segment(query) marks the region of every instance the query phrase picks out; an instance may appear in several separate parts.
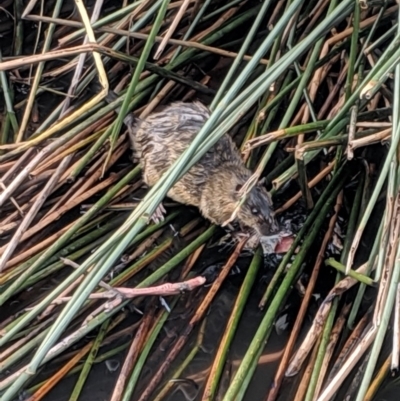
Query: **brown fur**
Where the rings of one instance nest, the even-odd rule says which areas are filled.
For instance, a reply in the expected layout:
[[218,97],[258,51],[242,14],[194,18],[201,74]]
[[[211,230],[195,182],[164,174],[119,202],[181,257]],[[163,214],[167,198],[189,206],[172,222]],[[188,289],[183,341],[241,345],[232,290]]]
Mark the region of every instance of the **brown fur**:
[[[204,217],[220,226],[230,218],[240,197],[239,190],[251,175],[251,171],[246,168],[235,145],[229,135],[225,135],[168,191],[168,196],[177,202],[198,207]],[[175,102],[166,107],[161,111],[153,113],[143,120],[136,119],[130,130],[133,148],[143,170],[143,178],[147,185],[153,186],[170,167],[190,144],[210,115],[209,110],[202,104],[198,102],[189,103]],[[271,202],[268,194],[262,186],[258,184],[251,192],[237,215],[237,219],[241,225],[255,229],[260,235],[267,235],[276,232],[277,228],[271,207]]]

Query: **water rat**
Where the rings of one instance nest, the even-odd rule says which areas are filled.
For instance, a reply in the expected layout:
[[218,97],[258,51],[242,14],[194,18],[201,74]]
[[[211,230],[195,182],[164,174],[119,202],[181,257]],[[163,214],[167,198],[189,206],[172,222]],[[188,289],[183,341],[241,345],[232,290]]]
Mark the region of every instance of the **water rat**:
[[[214,224],[221,225],[230,220],[240,198],[240,190],[252,174],[250,170],[246,168],[237,148],[229,135],[225,134],[170,190],[166,196],[180,203],[197,207],[203,216]],[[124,121],[129,130],[133,150],[142,168],[144,181],[149,187],[153,186],[170,167],[190,144],[210,116],[210,112],[207,107],[198,101],[192,102],[175,102],[165,106],[162,110],[154,112],[142,120],[131,115],[127,116]],[[260,236],[270,236],[278,233],[279,229],[274,216],[270,196],[260,182],[250,192],[236,214],[236,220],[242,229],[252,229]],[[153,218],[161,218],[161,213],[166,211],[161,206]],[[116,95],[111,92],[107,98],[109,102],[116,99]]]

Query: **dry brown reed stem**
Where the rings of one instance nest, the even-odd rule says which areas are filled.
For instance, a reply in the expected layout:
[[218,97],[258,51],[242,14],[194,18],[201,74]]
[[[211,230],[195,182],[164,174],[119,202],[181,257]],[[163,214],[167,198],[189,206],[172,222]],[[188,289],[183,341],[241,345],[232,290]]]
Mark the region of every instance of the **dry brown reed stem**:
[[[333,66],[336,61],[341,57],[338,55],[315,71],[308,87],[309,98],[313,104],[314,102],[319,88],[321,84],[326,78],[330,70]],[[310,116],[310,111],[308,105],[307,105],[302,121],[303,124],[308,123]],[[323,55],[324,47],[321,52],[320,59],[326,54]],[[326,104],[330,104],[333,98],[333,96],[328,103],[327,101]],[[355,80],[354,85],[357,84]],[[318,113],[318,118],[320,118],[319,115]]]
[[370,53],[369,52],[366,56],[367,59],[371,67],[371,68],[375,66],[376,62],[377,59],[375,58],[374,54]]
[[110,401],[120,401],[123,395],[125,389],[126,383],[139,356],[145,342],[151,326],[151,324],[154,320],[154,308],[150,308],[150,311],[146,311],[143,318],[141,323],[130,346],[116,383],[115,382],[114,390],[110,399]]
[[[115,300],[102,305],[93,312],[87,316],[81,325],[86,325],[88,321],[95,317],[93,316],[103,310],[111,310],[111,308],[118,305],[124,297],[122,293],[102,280],[100,280],[98,284],[99,288],[105,290],[109,292],[111,298],[113,297]],[[67,298],[69,299],[72,297],[65,297],[65,295],[69,293],[74,289],[81,283],[83,279],[89,272],[93,267],[92,265],[90,268],[73,283],[57,298],[61,302],[52,302],[40,316],[39,318],[43,318],[47,315],[49,315],[54,308],[59,304],[63,302],[62,300]],[[70,260],[65,258],[61,258],[62,262],[66,265],[70,266],[74,268],[78,268],[80,266],[78,264]],[[90,308],[91,304],[88,303],[80,310],[79,315],[83,314],[86,311]],[[112,302],[114,302],[114,306],[113,307]]]
[[[29,182],[28,180],[24,182],[24,187],[22,184],[14,193],[14,197],[19,200],[18,201],[22,203],[22,207],[20,208],[24,208],[25,202],[32,204],[34,200],[37,196],[38,194],[38,190],[43,186],[38,182],[31,183],[33,184],[28,186]],[[10,203],[6,203],[6,205],[4,205],[4,211],[6,210],[10,210]]]
[[[132,11],[131,15],[127,16],[128,20],[132,19],[140,19],[144,14],[144,9],[141,5],[146,6],[152,2],[145,1],[134,10]],[[74,32],[58,40],[60,44],[65,44],[72,41],[72,36],[75,36],[75,32]],[[67,24],[59,24],[64,25],[71,23],[69,26],[74,27],[83,28],[83,24],[75,21],[65,20]],[[183,0],[181,1],[177,1],[169,4],[167,8],[169,10],[180,7]],[[124,17],[122,21],[120,20],[115,22],[116,26],[122,25],[124,26],[126,22]],[[31,19],[35,20],[35,18],[42,17],[35,15],[26,15],[25,19]],[[103,29],[107,29],[104,27],[95,29],[95,31],[100,31],[107,32]],[[47,17],[49,23],[51,18]],[[139,9],[140,12],[135,12]],[[149,29],[148,26],[146,28],[151,30],[151,27]],[[54,23],[59,23],[58,21]],[[128,17],[132,16],[132,18]],[[83,37],[83,32],[82,35]]]
[[301,330],[313,293],[320,271],[322,263],[325,257],[325,252],[330,240],[331,240],[339,212],[342,206],[343,196],[343,191],[341,191],[338,196],[334,209],[334,213],[330,219],[328,228],[326,232],[315,262],[310,279],[299,310],[288,340],[278,368],[275,374],[273,384],[271,385],[271,389],[265,401],[275,401],[277,398],[292,352]]
[[47,198],[52,192],[61,175],[65,170],[70,162],[72,156],[67,156],[59,165],[52,177],[48,181],[43,189],[38,195],[36,199],[31,208],[22,221],[17,230],[14,234],[12,238],[8,243],[1,253],[0,260],[0,272],[2,271],[10,257],[14,251],[17,247],[23,235],[45,202]]
[[[12,344],[8,345],[0,355],[0,366],[3,361],[19,349],[25,344],[27,343],[38,334],[41,332],[54,320],[56,316],[52,317],[46,321],[39,324],[30,331],[24,336]],[[0,332],[1,334],[1,329]]]
[[85,138],[81,139],[79,142],[65,150],[61,153],[59,153],[49,160],[43,164],[39,166],[40,167],[30,174],[34,176],[39,173],[45,172],[47,169],[54,165],[65,157],[80,150],[88,145],[93,142],[101,136],[101,132],[97,132]]
[[17,162],[15,161],[9,161],[11,162],[3,163],[0,166],[0,173],[5,173],[11,170],[14,165]]
[[[125,18],[120,21],[118,21],[115,25],[109,28],[116,30],[126,30],[129,34],[130,30],[125,29],[130,25],[130,21],[133,21],[134,15],[132,19],[128,14]],[[107,46],[111,44],[117,37],[122,35],[115,32],[104,36],[106,37],[98,43],[103,46]],[[148,25],[142,28],[139,33],[144,34],[148,34],[152,27]],[[127,39],[126,44],[126,48],[125,50],[127,54],[134,54],[135,50],[131,52],[129,49],[129,42]],[[165,18],[162,24],[166,25],[170,22],[170,18]],[[142,47],[143,43],[140,42],[136,45]],[[58,41],[61,45],[62,38]],[[128,33],[127,35],[123,35],[124,37],[129,37]],[[60,47],[62,46],[57,46]]]
[[[115,289],[104,281],[100,280],[98,284],[99,287],[105,289],[109,291],[115,291],[113,292],[117,295],[123,295],[120,293]],[[79,268],[79,264],[69,259],[65,258],[60,258],[62,262],[66,265],[73,267],[75,269]],[[85,271],[87,272],[84,272],[83,276],[88,276],[86,275],[90,272],[89,271]]]
[[390,372],[391,357],[392,355],[390,354],[383,363],[376,374],[375,378],[372,381],[364,397],[363,401],[371,401],[376,398],[375,397],[379,389]]
[[339,355],[329,373],[327,381],[329,383],[332,379],[335,376],[346,359],[354,349],[357,344],[360,340],[363,332],[369,322],[370,317],[372,312],[372,308],[370,308],[364,315],[360,320],[346,341],[341,350]]
[[367,352],[375,338],[377,330],[377,327],[372,327],[363,337],[360,341],[357,346],[354,350],[344,362],[336,376],[330,381],[326,387],[318,397],[317,401],[329,401],[339,389],[342,384],[348,377],[350,373],[359,361],[363,355]]
[[189,21],[193,21],[200,8],[200,6],[202,2],[202,0],[194,0],[194,4],[191,11],[189,18]]
[[[152,4],[152,0],[145,0],[128,15],[128,27],[135,19],[139,18],[140,14],[140,13],[144,12],[145,9]],[[124,21],[119,21],[115,24],[118,28],[123,25],[125,25],[125,21],[123,20]],[[173,9],[171,8],[175,7],[175,3],[170,3],[167,7]]]
[[299,384],[297,388],[295,396],[293,397],[293,401],[304,401],[306,393],[307,392],[312,373],[314,369],[315,363],[317,358],[318,350],[323,336],[318,336],[318,340],[313,349],[309,360],[302,376]]
[[155,232],[151,235],[138,246],[137,246],[132,254],[124,254],[121,259],[124,264],[128,264],[129,263],[137,258],[152,247],[155,242],[160,236],[164,231],[164,227]]
[[[3,156],[3,158],[9,158],[24,151],[50,137],[55,133],[67,126],[81,116],[85,112],[89,110],[104,98],[108,92],[108,85],[107,76],[104,69],[100,55],[96,50],[92,54],[94,59],[101,87],[101,91],[79,108],[75,110],[69,115],[49,128],[49,129],[33,139],[27,142],[21,143],[18,149]],[[55,150],[69,139],[68,134],[54,141],[39,152],[33,160],[28,165],[12,182],[7,189],[0,196],[0,206],[9,197],[15,189],[38,164],[45,155]],[[83,3],[77,2],[76,4],[79,10],[88,35],[91,41],[95,43],[95,38],[88,19]],[[0,67],[5,64],[1,63]]]
[[[67,348],[76,342],[76,338],[79,334],[81,327],[75,331],[67,336],[58,343],[52,347],[46,355],[47,361],[51,361],[55,357],[63,350]],[[22,372],[26,371],[28,365],[25,365],[13,373],[8,376],[0,382],[0,388],[3,389],[11,385]],[[125,319],[126,315],[125,313],[120,313],[109,325],[106,332],[109,332],[118,325],[121,321]],[[87,346],[91,345],[92,348],[94,340],[87,345]]]
[[280,48],[277,57],[275,61],[277,61],[280,57],[281,59],[282,54],[285,50],[288,39],[290,32],[295,26],[297,22],[301,11],[301,7],[298,7],[294,13],[285,27],[281,36],[280,43]]
[[[39,185],[35,184],[37,185],[28,186],[25,191],[21,193],[16,195],[16,199],[24,206],[27,202],[29,204],[29,208],[32,205],[33,201],[37,198],[38,194]],[[4,211],[11,211],[10,204],[7,204],[5,205],[4,206]]]
[[300,108],[293,119],[292,120],[290,124],[291,127],[295,126],[299,124],[306,109],[307,105],[308,104],[304,103],[300,106]]
[[[73,76],[66,96],[63,103],[60,115],[60,119],[64,116],[70,104],[71,98],[75,95],[77,86],[78,86],[82,73],[87,55],[84,53],[78,57],[78,62]],[[92,24],[98,20],[104,0],[96,0],[95,4],[92,11],[90,19],[90,24]],[[89,39],[89,35],[86,34],[83,40],[83,44],[87,43]]]
[[196,312],[190,321],[186,326],[162,364],[140,396],[139,401],[147,401],[162,379],[171,364],[175,359],[186,343],[194,327],[204,316],[212,301],[240,254],[248,238],[243,238],[237,245],[234,251],[226,263],[217,279],[215,281],[207,293]]
[[[130,326],[115,333],[106,337],[100,345],[100,348],[112,343],[117,340],[124,337],[132,337],[135,331],[138,327],[140,325],[141,321],[137,321],[137,322],[130,325]],[[73,351],[66,353],[64,353],[60,356],[57,359],[54,363],[60,363],[71,358],[79,352],[79,350],[75,351]],[[50,360],[49,365],[50,365],[54,362]]]
[[[300,41],[304,39],[316,25],[317,20],[318,20],[321,15],[325,10],[329,4],[329,0],[320,0],[316,6],[314,8],[309,15],[311,19],[306,27],[303,32],[299,40]],[[299,23],[297,27],[297,28],[302,27],[300,26],[304,24]],[[305,22],[306,20],[307,19],[302,20]]]
[[49,179],[53,174],[56,170],[55,168],[49,168],[44,171],[39,175],[31,176],[29,177],[29,181],[27,181],[19,187],[20,188],[14,192],[18,196],[22,194],[28,189],[33,186],[38,186]]
[[[143,185],[143,180],[139,179],[133,183],[130,184],[121,189],[104,209],[105,210],[122,210],[117,208],[120,203],[120,201],[125,199],[125,198],[133,193]],[[133,207],[133,208],[137,206],[137,202]],[[81,210],[83,210],[83,205],[81,205]],[[132,208],[131,208],[127,210],[132,210]]]
[[[41,163],[38,166],[30,175],[38,175],[43,171],[48,169],[52,164],[57,162],[63,157],[72,151],[77,150],[84,145],[80,144],[87,144],[87,137],[95,139],[97,135],[101,134],[105,128],[105,127],[109,125],[113,116],[113,112],[111,112],[105,116],[99,121],[91,125],[75,136],[69,141],[54,152],[49,159],[45,160]],[[94,130],[98,130],[93,135],[89,136]]]
[[136,274],[142,270],[152,262],[155,260],[172,245],[173,241],[174,240],[171,236],[168,240],[164,241],[161,245],[157,246],[153,252],[152,252],[150,257],[146,257],[146,258],[137,264],[135,271],[128,273],[130,274],[125,274],[123,278],[120,278],[114,282],[114,286],[119,286],[126,282]]
[[16,149],[20,147],[21,145],[27,143],[25,142],[21,142],[19,143],[1,144],[0,146],[0,150],[4,151],[8,151]]
[[23,18],[25,18],[27,14],[33,10],[38,0],[29,0],[28,4],[25,7],[23,12],[21,16]]
[[[66,203],[71,201],[97,181],[100,177],[101,173],[101,166],[106,156],[104,153],[99,159],[95,161],[89,169],[85,172],[83,176],[78,178],[74,183],[60,198],[47,213],[43,217],[43,219],[52,213],[62,205]],[[63,177],[63,181],[71,181],[70,176],[76,166],[80,161],[78,160],[75,165],[70,168]],[[121,148],[117,148],[117,154]],[[112,161],[115,160],[113,156]]]
[[19,57],[15,59],[4,61],[0,63],[0,71],[5,71],[22,67],[28,65],[35,64],[40,62],[52,60],[79,54],[86,52],[93,52],[98,50],[99,45],[92,43],[81,45],[73,47],[66,49],[55,50],[44,53],[37,55],[25,56]]
[[[97,293],[93,293],[89,295],[88,299],[110,299],[101,305],[96,309],[84,320],[83,325],[87,324],[91,320],[102,311],[110,311],[120,305],[123,300],[146,296],[165,296],[178,295],[183,293],[192,291],[198,287],[204,285],[206,280],[203,276],[198,276],[196,277],[182,282],[174,283],[167,283],[157,286],[145,288],[136,288],[112,287],[109,291]],[[64,303],[69,301],[72,297],[59,297],[52,302],[58,304]],[[201,232],[195,232],[188,236],[186,240],[191,241],[189,240],[201,234]],[[202,228],[201,231],[205,231]]]
[[[305,117],[307,114],[307,112],[308,108],[306,103],[304,103],[299,111],[301,111],[302,112],[299,117],[300,117],[300,121],[303,123],[305,121]],[[298,146],[302,145],[304,143],[305,135],[306,134],[302,133],[297,136],[297,138],[297,139],[295,147]],[[294,141],[296,138],[293,138]],[[294,125],[295,124],[291,125],[294,126]]]
[[3,272],[4,273],[0,273],[0,285],[3,284],[10,279],[21,273],[16,270],[5,273],[8,269],[24,261],[38,253],[51,244],[59,238],[69,229],[77,222],[73,220],[73,222],[64,227],[54,234],[41,241],[37,244],[28,248],[26,251],[20,253],[12,259],[8,261]]
[[[2,220],[0,224],[1,230],[7,230],[6,227],[6,225],[14,223],[16,219],[20,221],[20,215],[18,209],[7,216]],[[25,213],[25,210],[27,210],[30,204],[28,203],[23,203],[25,204],[22,204],[21,208]]]
[[350,142],[349,141],[349,146],[352,150],[379,142],[385,141],[389,139],[391,137],[392,129],[393,128],[389,128],[367,136],[363,138],[355,139]]
[[193,267],[196,262],[200,256],[206,245],[205,243],[204,243],[191,254],[188,258],[183,268],[180,276],[182,279],[186,277]]
[[282,8],[285,3],[285,0],[279,0],[275,5],[270,18],[267,24],[268,29],[272,29],[275,24],[280,12]]
[[13,70],[27,65],[39,63],[43,61],[46,61],[58,59],[64,57],[74,56],[78,54],[89,52],[93,52],[97,50],[100,46],[95,43],[86,43],[88,44],[71,47],[68,49],[53,50],[49,52],[40,54],[35,54],[30,56],[26,56],[20,57],[0,63],[0,71]]
[[[119,202],[119,199],[113,199],[108,206],[104,207],[104,211],[132,211],[140,202],[139,200],[135,202]],[[120,195],[121,199],[126,198],[130,193],[134,192],[130,187],[132,186],[127,186],[125,192]],[[180,205],[177,203],[169,202],[163,202],[164,207],[175,207]],[[80,210],[85,211],[89,209],[95,205],[93,204],[82,204]],[[135,184],[139,183],[143,184],[140,180]]]
[[[212,26],[192,37],[190,42],[197,43],[199,42],[210,33],[216,31],[230,18],[241,8],[241,4],[240,6],[233,8],[228,9],[218,20],[214,22]],[[167,54],[157,62],[162,65],[171,59],[171,58],[175,52],[175,48],[172,48]],[[268,65],[268,61],[264,59],[259,62],[261,64]],[[252,56],[244,56],[243,59],[246,60],[250,60]],[[225,57],[230,57],[227,53],[224,55],[221,53],[216,53],[215,53]],[[183,44],[175,43],[178,46],[183,46]],[[207,51],[205,48],[201,50]],[[233,54],[232,52],[228,52],[229,53]],[[237,56],[237,52],[236,54],[235,58]],[[228,51],[224,51],[222,52],[226,52]]]
[[[181,46],[189,48],[196,48],[211,53],[217,54],[223,57],[233,58],[237,58],[237,53],[201,44],[196,41],[209,34],[212,30],[208,29],[206,33],[202,34],[200,38],[196,37],[193,38],[189,41],[174,39],[169,39],[168,44],[177,46]],[[103,27],[94,31],[112,33],[121,36],[131,37],[135,39],[146,40],[148,39],[148,34],[137,32],[130,32],[126,30]],[[50,22],[62,25],[81,28],[83,25],[79,22],[71,21],[63,19],[40,16],[28,16],[27,19],[34,21]],[[75,55],[85,52],[95,51],[96,46],[103,47],[92,43],[90,44],[82,45],[69,48],[70,49],[75,49],[68,56]],[[224,17],[217,26],[219,26],[232,16],[230,14]],[[268,60],[264,59],[261,59],[259,64],[268,65]],[[252,60],[252,56],[246,55],[242,58],[246,61]],[[156,35],[155,42],[161,42],[163,38]],[[31,63],[23,63],[21,64],[17,64],[17,66],[24,66]],[[63,39],[58,40],[61,46],[64,42]],[[84,45],[86,50],[78,50]],[[13,61],[17,60],[9,60],[3,63]],[[31,58],[36,56],[27,56]],[[64,51],[62,50],[54,50],[57,51]],[[41,60],[32,62],[38,62]],[[0,66],[0,71],[1,70],[1,63]]]
[[393,307],[394,311],[392,341],[392,347],[391,366],[390,368],[393,373],[399,370],[400,346],[400,284],[397,283],[395,302]]
[[2,236],[6,234],[8,232],[12,230],[20,224],[21,220],[19,218],[19,220],[11,222],[7,224],[1,224],[0,222],[0,236]]
[[[371,101],[368,102],[367,106],[367,110],[369,111],[374,110],[378,108],[378,105],[382,98],[382,93],[380,92],[378,92]],[[392,103],[393,102],[388,102],[388,99],[385,97],[383,97],[385,103],[385,107],[391,107]],[[389,119],[391,120],[392,117],[390,115]]]
[[[3,329],[16,319],[21,316],[21,312],[19,311],[13,314],[12,314],[2,321],[0,323],[0,336],[4,336],[7,332],[7,331]],[[33,304],[26,306],[25,309],[26,311],[29,307],[33,307]]]
[[[129,145],[126,141],[126,135],[123,135],[118,138],[115,149],[108,163],[106,170],[103,172],[101,168],[101,164],[103,164],[106,158],[106,153],[103,153],[99,159],[89,169],[85,174],[83,184],[81,181],[81,185],[74,185],[74,191],[69,196],[69,202],[82,194],[86,191],[102,177],[104,173],[110,169],[128,149]],[[65,180],[69,179],[71,171],[63,177]]]
[[32,396],[27,399],[27,401],[38,401],[44,398],[56,385],[59,381],[63,379],[70,370],[77,365],[82,358],[89,352],[92,347],[92,342],[90,342],[77,352],[77,354],[49,379],[47,380],[45,384],[38,389]]
[[[65,297],[73,291],[83,280],[88,273],[92,270],[93,266],[90,266],[85,274],[83,274],[80,276],[63,291],[61,293],[58,298],[63,298]],[[55,302],[52,302],[38,317],[39,321],[44,319],[52,313],[59,303]],[[71,266],[76,268],[79,265],[67,259],[62,258],[61,260],[62,260],[65,265]]]
[[[177,295],[186,292],[192,291],[196,288],[203,285],[206,281],[204,277],[199,276],[186,281],[175,283],[167,283],[157,286],[145,288],[136,288],[114,287],[108,291],[90,294],[88,299],[107,299],[116,298],[116,294],[121,295],[123,299],[128,299],[145,296],[166,296]],[[71,297],[60,296],[53,300],[52,304],[61,304],[69,301]],[[118,305],[122,300],[121,298],[115,301],[114,307]]]
[[373,317],[374,326],[375,325],[379,327],[386,302],[390,285],[393,270],[400,239],[400,194],[399,192],[394,200],[390,195],[386,199],[386,210],[390,211],[386,219],[389,223],[389,250],[386,255],[383,268],[382,274],[379,281],[379,287]]
[[176,82],[171,80],[167,82],[167,83],[151,101],[146,107],[140,114],[139,117],[140,119],[144,119],[150,114],[151,114],[163,99],[163,98],[169,94],[176,84]]
[[34,148],[30,148],[22,155],[15,161],[11,162],[12,164],[11,168],[8,169],[2,177],[1,180],[3,183],[7,183],[7,180],[11,178],[20,168],[24,166],[30,157],[31,157],[35,150]]
[[[88,353],[89,353],[95,341],[93,340],[87,344],[72,357],[70,361],[65,365],[44,384],[40,389],[29,398],[29,401],[38,401],[42,399],[71,369],[78,364],[81,359]],[[121,314],[115,318],[107,328],[107,332],[109,332],[114,328],[125,318],[125,314]],[[52,348],[55,354],[57,354],[57,348],[65,346],[65,342],[72,341],[74,333]],[[22,370],[26,368],[25,366]],[[51,353],[50,351],[48,355]]]
[[366,121],[362,121],[360,122],[356,122],[355,126],[357,127],[370,128],[383,128],[392,127],[392,123],[390,122],[380,122]]
[[[12,197],[11,195],[10,200],[17,210],[19,212],[20,216],[24,216],[24,212],[23,211],[16,201],[14,197]],[[6,188],[5,184],[1,181],[0,182],[0,188],[4,190],[6,189]]]
[[[108,187],[114,183],[119,180],[127,173],[128,169],[124,169],[124,170],[118,173],[113,174],[108,178],[94,187],[74,199],[61,207],[57,210],[53,212],[40,222],[24,233],[21,238],[21,241],[24,241],[43,229],[54,221],[60,218],[64,214],[87,199]],[[4,252],[6,246],[0,247],[0,253]]]
[[318,377],[317,383],[314,391],[314,395],[313,400],[316,401],[317,398],[322,388],[328,367],[332,356],[336,346],[346,322],[347,316],[349,312],[351,307],[351,303],[344,305],[331,331],[329,342],[326,348],[321,368]]
[[[124,297],[122,293],[119,292],[117,288],[112,287],[104,281],[100,280],[98,286],[102,289],[106,290],[110,296],[107,298],[114,298],[114,299],[103,304],[88,315],[80,324],[81,327],[87,325],[89,321],[93,319],[97,314],[104,310],[109,311],[115,307],[119,305]],[[63,299],[71,300],[71,297],[58,297],[59,302],[52,302],[40,316],[40,318],[44,318],[56,307],[60,304],[63,303]],[[80,284],[85,276],[87,275],[94,266],[93,265],[82,275],[73,283],[68,287],[68,292],[70,292]],[[90,309],[93,303],[89,302],[83,306],[75,317],[80,316]],[[80,265],[68,259],[61,258],[64,264],[76,268]],[[67,294],[67,290],[62,293]],[[90,295],[87,299],[91,299]]]
[[324,117],[328,110],[331,106],[333,100],[336,96],[342,87],[347,75],[348,65],[348,61],[341,70],[339,77],[337,81],[334,86],[330,92],[323,105],[318,113],[317,118],[320,120]]
[[116,340],[127,336],[133,336],[134,331],[137,329],[141,322],[142,321],[138,321],[134,323],[133,323],[129,326],[125,328],[120,330],[117,332],[105,338],[103,342],[102,342],[100,346],[102,347],[106,345],[111,344]]
[[[0,206],[2,206],[17,189],[24,182],[31,172],[38,166],[41,161],[58,148],[68,141],[68,137],[60,137],[49,144],[39,151],[17,175],[8,186],[7,189],[0,193]],[[35,143],[39,143],[42,139],[52,135],[55,132],[64,124],[68,124],[69,122],[67,117],[63,122],[64,123],[57,124],[41,135],[41,136],[30,141],[30,145],[34,146]],[[26,150],[25,145],[21,145],[17,153],[20,151],[22,152]],[[73,118],[76,116],[72,115],[68,118]],[[97,101],[96,96],[94,99]],[[89,105],[90,102],[86,104]]]
[[[323,301],[319,308],[311,326],[297,351],[293,357],[285,374],[288,377],[294,376],[299,370],[316,340],[320,335],[330,311],[335,297],[340,295],[360,282],[348,276],[346,276],[333,287]],[[356,272],[364,274],[367,267],[367,263],[365,263],[356,270]]]
[[[329,120],[336,116],[345,103],[345,93],[342,89],[341,92],[340,90],[339,98],[337,101],[334,105],[330,110],[326,118]],[[358,79],[356,75],[355,74],[353,81],[352,91],[353,90],[354,90]]]
[[[354,27],[350,27],[328,39],[325,43],[321,52],[320,58],[324,57],[328,52],[330,46],[346,38],[351,35],[352,35]],[[359,27],[360,30],[372,25],[378,17],[378,13],[360,22]],[[397,11],[399,6],[395,5],[386,10],[383,14],[382,19],[389,16]]]
[[[335,165],[335,161],[333,161],[316,175],[313,179],[308,182],[308,186],[310,189],[314,187],[316,185],[332,171]],[[288,209],[299,200],[302,196],[302,194],[300,190],[298,193],[291,198],[283,205],[274,212],[277,214],[281,213]]]
[[163,39],[158,47],[154,56],[154,60],[158,60],[161,54],[165,48],[168,43],[168,41],[172,36],[185,13],[191,1],[192,0],[184,0],[175,17],[169,27]]

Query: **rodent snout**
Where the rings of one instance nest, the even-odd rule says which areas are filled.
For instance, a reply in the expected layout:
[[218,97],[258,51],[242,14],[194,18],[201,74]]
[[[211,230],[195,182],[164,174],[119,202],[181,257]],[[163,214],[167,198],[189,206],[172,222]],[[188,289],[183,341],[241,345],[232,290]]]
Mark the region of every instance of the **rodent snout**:
[[262,236],[270,236],[276,234],[280,232],[280,228],[276,220],[272,215],[270,219],[259,226],[259,234]]

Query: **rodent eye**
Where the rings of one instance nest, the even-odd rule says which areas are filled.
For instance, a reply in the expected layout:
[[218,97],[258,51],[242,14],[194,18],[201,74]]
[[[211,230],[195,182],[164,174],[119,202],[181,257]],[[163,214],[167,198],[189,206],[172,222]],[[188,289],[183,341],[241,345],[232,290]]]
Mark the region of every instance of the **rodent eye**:
[[257,208],[252,208],[252,210],[251,211],[253,215],[258,215],[259,213],[259,212]]

